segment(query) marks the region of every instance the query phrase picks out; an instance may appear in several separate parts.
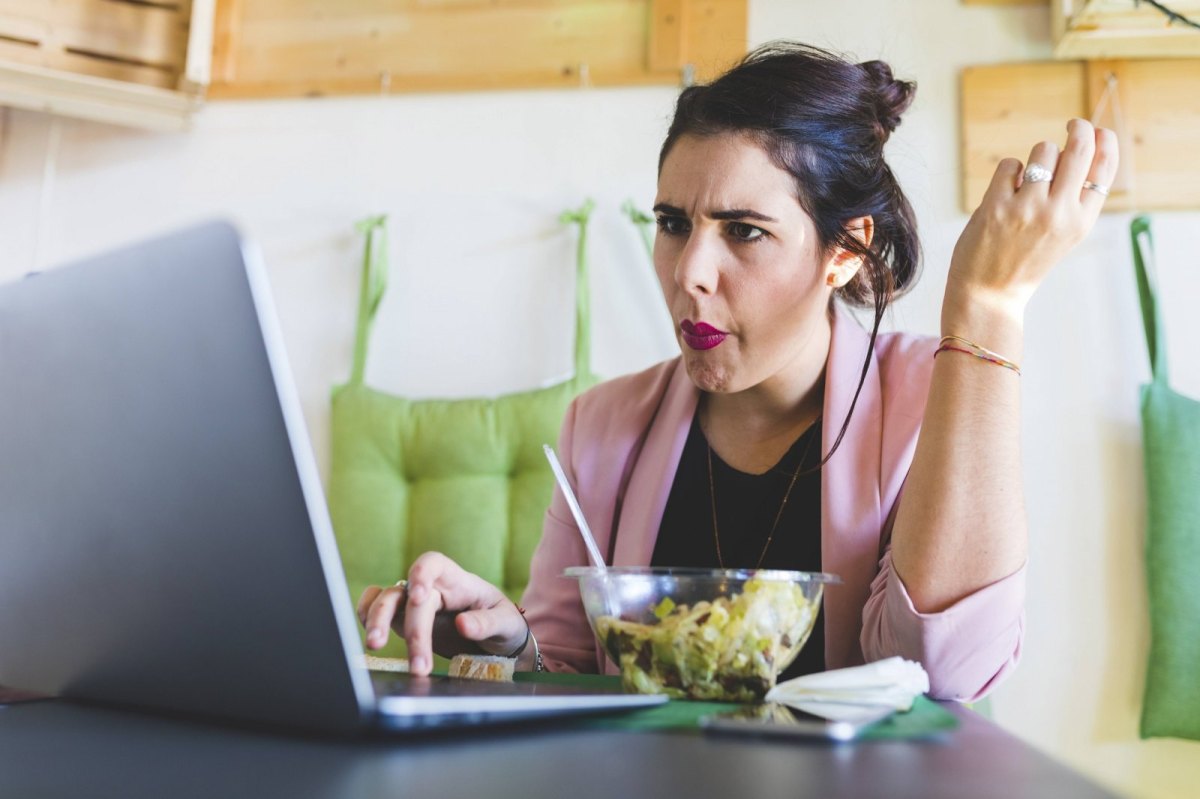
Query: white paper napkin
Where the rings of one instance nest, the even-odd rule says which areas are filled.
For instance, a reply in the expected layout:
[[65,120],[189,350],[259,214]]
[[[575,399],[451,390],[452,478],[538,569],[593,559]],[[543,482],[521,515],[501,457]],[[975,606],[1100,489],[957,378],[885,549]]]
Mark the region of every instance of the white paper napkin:
[[893,712],[910,710],[916,697],[929,691],[928,676],[920,664],[897,656],[861,666],[804,675],[778,684],[766,694],[766,700],[781,703],[808,713],[835,720],[856,723],[878,720]]

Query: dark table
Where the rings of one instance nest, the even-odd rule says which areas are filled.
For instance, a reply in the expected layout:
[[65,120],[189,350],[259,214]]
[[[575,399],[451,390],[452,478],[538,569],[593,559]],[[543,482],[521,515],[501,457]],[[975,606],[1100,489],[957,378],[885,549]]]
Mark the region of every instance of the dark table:
[[0,707],[0,797],[65,797],[183,799],[190,797],[338,797],[480,797],[485,799],[672,797],[735,799],[766,797],[916,797],[932,799],[939,797],[1103,797],[1114,796],[967,709],[952,707],[961,727],[940,740],[866,742],[838,744],[705,735],[694,730],[633,732],[588,728],[567,722],[403,739],[339,739],[304,737],[126,712],[56,701],[39,701]]

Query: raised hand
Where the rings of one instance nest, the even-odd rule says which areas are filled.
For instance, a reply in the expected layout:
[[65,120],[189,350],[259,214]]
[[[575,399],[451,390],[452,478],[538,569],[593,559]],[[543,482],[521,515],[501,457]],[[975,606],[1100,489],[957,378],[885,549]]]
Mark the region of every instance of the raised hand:
[[1033,293],[1052,268],[1090,232],[1104,204],[1107,191],[1116,174],[1118,162],[1117,136],[1110,130],[1094,127],[1084,119],[1072,119],[1067,123],[1068,139],[1061,153],[1055,143],[1043,140],[1032,148],[1027,167],[1014,157],[1001,160],[982,202],[971,217],[954,250],[947,287],[943,318],[963,302],[980,302],[1019,318]]

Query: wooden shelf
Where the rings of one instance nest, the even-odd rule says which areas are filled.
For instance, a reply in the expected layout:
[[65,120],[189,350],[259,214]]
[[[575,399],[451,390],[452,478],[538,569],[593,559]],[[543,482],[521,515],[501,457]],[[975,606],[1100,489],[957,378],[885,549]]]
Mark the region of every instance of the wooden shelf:
[[[1200,30],[1176,23],[1172,25],[1164,14],[1147,3],[1130,0],[960,0],[965,5],[1002,6],[1041,5],[1050,7],[1054,44],[1054,58],[1067,60],[1200,57]],[[1166,0],[1165,5],[1179,14],[1200,21],[1200,0]]]
[[147,128],[170,130],[184,128],[202,99],[210,76],[214,0],[129,0],[0,0],[0,104]]
[[[1177,24],[1171,24],[1163,13],[1146,3],[1137,3],[1132,0],[1051,0],[1051,11],[1055,45],[1054,56],[1061,59],[1156,59],[1190,57],[1200,57],[1200,30]],[[1200,20],[1200,0],[1167,0],[1166,5],[1174,11],[1190,18]]]
[[553,87],[677,84],[689,77],[702,81],[723,71],[747,51],[747,0],[375,0],[218,0],[211,97],[229,98]]
[[674,84],[707,80],[730,66],[747,51],[747,0],[37,0],[0,0],[0,103],[150,129],[183,129],[206,96],[223,98],[557,87]]

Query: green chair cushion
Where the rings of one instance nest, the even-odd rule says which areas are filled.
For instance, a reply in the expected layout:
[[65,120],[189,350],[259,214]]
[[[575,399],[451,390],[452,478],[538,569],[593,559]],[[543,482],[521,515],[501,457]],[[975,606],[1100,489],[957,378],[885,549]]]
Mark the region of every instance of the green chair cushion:
[[509,596],[517,599],[528,581],[530,559],[540,537],[544,512],[550,501],[554,481],[541,446],[555,441],[569,401],[595,380],[583,378],[544,389],[487,399],[411,401],[352,383],[336,389],[333,399],[333,462],[330,490],[332,515],[344,566],[356,598],[368,584],[389,584],[405,574],[414,557],[427,550],[442,551],[468,570],[503,588]]

